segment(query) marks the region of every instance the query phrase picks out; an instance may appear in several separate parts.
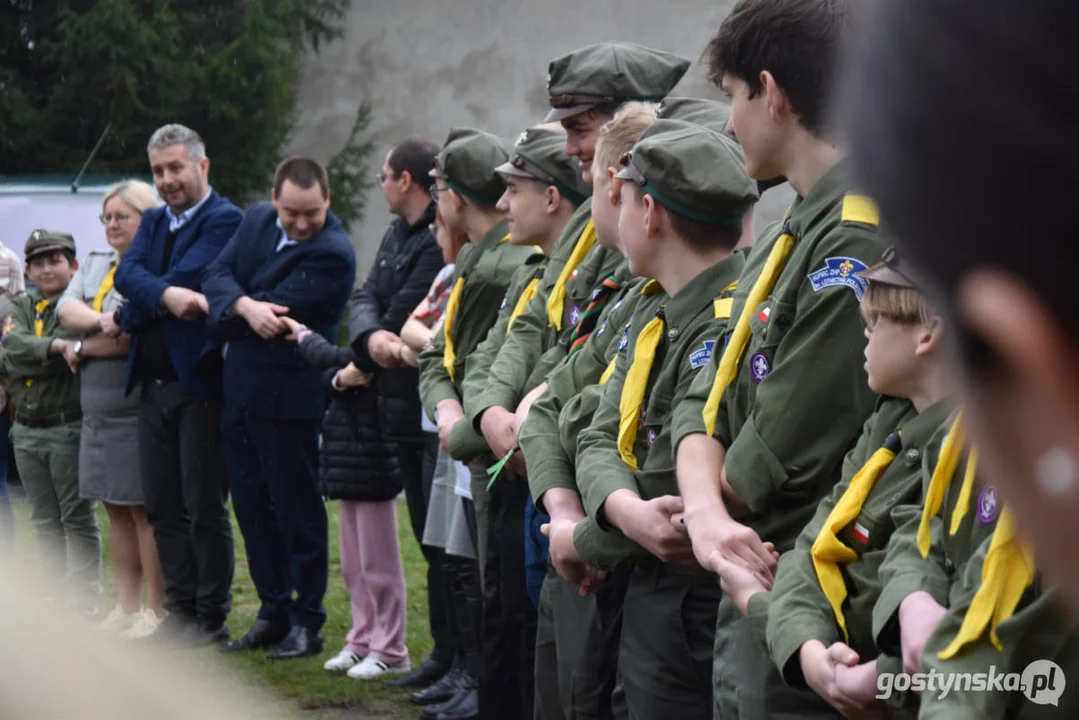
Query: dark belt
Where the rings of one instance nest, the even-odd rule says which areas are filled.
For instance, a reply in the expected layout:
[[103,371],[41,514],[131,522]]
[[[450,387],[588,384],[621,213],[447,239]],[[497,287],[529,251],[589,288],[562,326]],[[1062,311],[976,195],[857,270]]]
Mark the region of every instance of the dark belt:
[[44,429],[70,423],[81,421],[83,415],[81,410],[76,410],[41,416],[29,416],[18,413],[15,414],[15,421],[27,427],[37,429]]

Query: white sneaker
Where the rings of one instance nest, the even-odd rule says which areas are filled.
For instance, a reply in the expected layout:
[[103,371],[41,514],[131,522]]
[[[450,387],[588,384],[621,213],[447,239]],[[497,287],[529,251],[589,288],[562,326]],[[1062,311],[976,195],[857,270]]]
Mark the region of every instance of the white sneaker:
[[127,639],[141,639],[149,636],[157,629],[161,622],[154,611],[150,608],[146,608],[139,613],[137,619],[128,629],[121,633],[121,637]]
[[372,656],[368,656],[361,662],[348,670],[347,675],[351,678],[365,680],[377,679],[384,676],[408,672],[412,669],[410,662],[406,660],[400,664],[392,665]]
[[119,605],[116,605],[108,614],[103,621],[96,625],[95,628],[103,632],[114,633],[121,633],[129,628],[136,623],[140,616],[140,612],[128,613]]
[[347,649],[343,649],[336,655],[328,660],[324,664],[324,669],[331,672],[344,672],[361,663],[363,658]]

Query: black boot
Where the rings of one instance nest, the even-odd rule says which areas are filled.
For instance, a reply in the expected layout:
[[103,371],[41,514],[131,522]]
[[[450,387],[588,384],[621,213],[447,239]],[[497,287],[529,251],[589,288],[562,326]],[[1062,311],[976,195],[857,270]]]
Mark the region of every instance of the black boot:
[[[436,718],[443,718],[448,713],[453,714],[463,705],[474,704],[478,713],[478,683],[475,678],[465,675],[461,675],[461,685],[455,694],[445,702],[425,706],[421,715],[421,720],[436,720]],[[467,714],[461,717],[469,717]]]
[[457,660],[448,673],[428,687],[411,694],[410,698],[412,702],[421,705],[426,705],[442,703],[452,698],[461,687],[465,675],[460,660]]
[[425,718],[465,718],[478,717],[479,694],[479,673],[482,648],[483,595],[479,580],[478,564],[474,561],[462,558],[454,558],[453,566],[446,572],[461,642],[461,676],[459,690],[451,700],[440,707],[425,707]]
[[479,694],[478,687],[473,689],[462,689],[451,703],[451,706],[435,715],[435,720],[473,720],[479,717]]

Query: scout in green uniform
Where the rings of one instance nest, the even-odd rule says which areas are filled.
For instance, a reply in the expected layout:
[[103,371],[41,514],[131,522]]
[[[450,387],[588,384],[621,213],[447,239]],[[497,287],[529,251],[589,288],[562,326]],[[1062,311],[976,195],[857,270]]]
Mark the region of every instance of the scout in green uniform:
[[4,322],[0,372],[7,380],[14,416],[11,438],[23,486],[29,503],[35,537],[54,565],[58,576],[65,579],[69,599],[81,611],[94,614],[100,589],[101,546],[93,502],[79,498],[78,461],[81,426],[81,411],[77,371],[80,360],[81,341],[59,325],[55,306],[77,268],[75,239],[65,233],[35,230],[24,245],[27,275],[36,286],[34,292],[14,298],[12,312]]
[[[550,563],[540,592],[536,654],[536,718],[540,720],[582,717],[613,717],[619,711],[612,708],[617,646],[604,638],[611,635],[610,611],[620,609],[623,582],[604,583],[600,596],[580,593],[581,577],[562,579]],[[639,294],[639,283],[628,283],[610,299],[615,281],[607,278],[602,287],[595,288],[570,338],[569,351],[550,375],[546,389],[526,416],[536,433],[529,437],[521,424],[521,447],[534,461],[529,463],[529,482],[538,477],[542,491],[530,487],[541,508],[546,486],[541,478],[554,475],[553,484],[570,488],[570,503],[560,505],[557,497],[551,514],[571,524],[584,517],[573,479],[573,454],[565,452],[560,441],[559,411],[582,387],[598,381],[613,357],[620,331]],[[617,227],[621,180],[613,180],[620,156],[628,151],[654,118],[651,104],[632,102],[622,107],[613,119],[602,127],[594,156],[595,168],[593,214],[597,245],[619,252]],[[587,426],[592,414],[590,410],[582,425]]]
[[[833,55],[847,13],[843,3],[803,3],[792,0],[739,0],[708,48],[712,77],[731,98],[730,129],[745,150],[748,172],[758,180],[785,176],[798,194],[778,235],[755,244],[736,293],[729,332],[715,338],[718,351],[673,414],[673,439],[677,454],[679,484],[686,507],[685,521],[698,562],[709,567],[717,550],[725,560],[743,563],[770,586],[776,562],[761,540],[771,541],[780,552],[789,550],[821,500],[838,480],[843,457],[855,442],[876,401],[862,370],[863,325],[857,308],[868,283],[856,274],[876,262],[882,249],[876,237],[877,213],[871,199],[852,193],[841,151],[830,141],[823,125],[826,100],[820,90],[832,87]],[[787,711],[804,716],[804,692],[789,691],[744,617],[724,597],[717,626],[714,674],[717,717],[763,718]],[[742,636],[737,656],[723,657],[736,636]],[[762,667],[743,679],[735,669]]]
[[681,511],[670,441],[670,415],[695,377],[707,363],[714,347],[713,339],[727,325],[732,293],[743,267],[741,256],[732,254],[741,234],[743,216],[758,198],[754,182],[747,176],[741,151],[732,139],[698,125],[672,120],[656,120],[637,143],[616,177],[623,180],[619,235],[634,274],[656,278],[636,308],[631,326],[621,337],[615,371],[607,383],[591,427],[583,433],[578,446],[577,479],[587,513],[610,533],[622,533],[652,555],[634,554],[640,560],[630,580],[625,603],[619,664],[630,718],[711,718],[711,647],[720,588],[708,572],[694,565],[688,536],[670,520]]
[[[495,454],[501,457],[516,445],[514,417],[522,398],[545,380],[546,375],[565,354],[566,349],[551,350],[568,339],[590,299],[593,290],[610,277],[612,289],[628,280],[621,254],[597,245],[594,225],[591,220],[591,202],[584,203],[567,226],[548,263],[548,267],[534,297],[507,336],[492,365],[490,381],[485,392],[467,407],[469,421],[484,434]],[[612,118],[619,106],[630,100],[658,101],[668,94],[690,66],[689,60],[664,52],[624,42],[606,42],[582,48],[549,63],[548,91],[552,108],[546,121],[560,121],[567,132],[566,153],[578,160],[583,179],[591,183],[591,167],[599,128]]]
[[[861,305],[868,339],[865,354],[869,386],[882,397],[856,445],[843,462],[842,479],[818,506],[813,518],[797,538],[794,548],[781,557],[772,592],[742,566],[718,557],[716,566],[735,605],[753,621],[758,637],[766,637],[773,661],[791,687],[812,689],[843,713],[871,712],[876,703],[875,692],[867,698],[848,696],[836,686],[844,674],[859,663],[872,663],[877,672],[900,672],[899,657],[879,656],[872,633],[872,611],[881,590],[878,571],[894,528],[891,512],[895,506],[920,503],[924,477],[931,475],[930,459],[939,453],[939,431],[953,409],[940,349],[943,323],[913,285],[911,270],[892,249],[885,254],[888,261],[861,273],[870,283]],[[876,675],[871,669],[858,667],[856,673]]]

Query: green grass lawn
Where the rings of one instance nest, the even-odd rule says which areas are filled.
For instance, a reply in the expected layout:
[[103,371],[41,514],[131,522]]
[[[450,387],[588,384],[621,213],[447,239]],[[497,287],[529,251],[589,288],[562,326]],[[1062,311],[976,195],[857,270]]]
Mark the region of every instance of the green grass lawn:
[[[351,624],[349,599],[340,574],[340,556],[338,544],[338,503],[332,502],[327,505],[329,521],[330,573],[325,605],[329,616],[323,630],[326,651],[318,657],[291,661],[269,661],[260,653],[225,655],[211,649],[197,651],[210,662],[222,664],[221,670],[240,679],[247,677],[255,684],[264,683],[281,696],[295,700],[302,709],[360,707],[375,703],[392,716],[406,717],[417,715],[415,706],[408,703],[408,692],[384,690],[380,681],[356,681],[341,675],[332,675],[321,668],[323,662],[340,650]],[[409,651],[414,665],[429,653],[432,646],[427,615],[426,563],[412,534],[406,506],[403,501],[398,503],[399,537],[404,563],[408,600],[407,638]],[[228,622],[234,638],[243,634],[255,619],[259,604],[247,567],[242,535],[233,517],[233,532],[236,545],[236,570],[233,588],[233,610]],[[98,516],[102,534],[104,554],[103,579],[106,585],[101,608],[106,611],[113,605],[113,585],[108,550],[108,522],[103,508],[99,508]],[[29,509],[24,503],[17,503],[16,508],[20,544],[30,542]]]

